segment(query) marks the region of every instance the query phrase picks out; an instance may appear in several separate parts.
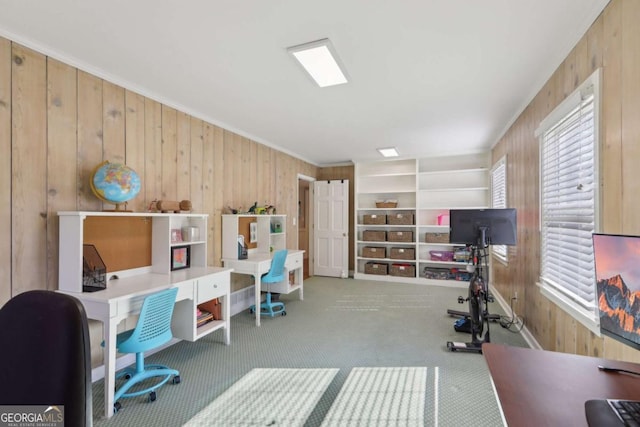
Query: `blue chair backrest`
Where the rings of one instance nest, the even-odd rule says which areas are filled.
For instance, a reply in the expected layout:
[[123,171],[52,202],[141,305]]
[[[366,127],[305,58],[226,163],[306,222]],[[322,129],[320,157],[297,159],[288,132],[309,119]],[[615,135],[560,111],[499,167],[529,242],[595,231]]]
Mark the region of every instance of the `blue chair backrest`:
[[262,276],[261,281],[264,283],[275,283],[283,281],[285,277],[284,265],[287,257],[288,251],[287,249],[283,249],[275,252],[273,256],[271,266],[269,272]]
[[171,288],[166,290],[150,295],[145,298],[137,324],[131,336],[127,341],[122,343],[118,349],[122,352],[136,353],[153,349],[171,340],[173,336],[171,330],[171,321],[176,299],[178,288]]

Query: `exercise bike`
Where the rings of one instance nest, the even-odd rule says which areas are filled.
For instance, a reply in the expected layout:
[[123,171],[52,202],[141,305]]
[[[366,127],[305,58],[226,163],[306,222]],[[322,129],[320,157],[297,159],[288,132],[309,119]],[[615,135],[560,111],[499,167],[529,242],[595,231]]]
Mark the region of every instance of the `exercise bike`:
[[485,234],[486,230],[482,226],[479,231],[478,244],[471,246],[471,256],[472,264],[469,265],[473,270],[468,289],[468,295],[466,299],[459,297],[458,302],[460,303],[469,302],[469,313],[452,310],[448,310],[449,315],[459,316],[470,320],[470,331],[472,338],[471,343],[447,341],[447,348],[451,351],[461,351],[482,352],[482,344],[490,341],[490,334],[489,321],[495,321],[500,319],[500,315],[491,315],[488,311],[488,305],[493,299],[489,293],[488,284],[488,279],[485,274],[485,267],[488,270],[486,263],[487,256]]

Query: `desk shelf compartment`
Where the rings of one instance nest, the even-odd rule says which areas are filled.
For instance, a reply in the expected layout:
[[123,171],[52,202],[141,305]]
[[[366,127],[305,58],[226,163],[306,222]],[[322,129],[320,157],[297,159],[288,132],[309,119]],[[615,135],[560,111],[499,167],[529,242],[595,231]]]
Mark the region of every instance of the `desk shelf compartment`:
[[[250,252],[255,251],[263,253],[267,253],[286,248],[287,241],[286,237],[287,215],[282,215],[226,214],[222,216],[222,259],[238,260],[238,236],[243,234],[245,243]],[[255,231],[255,235],[250,232],[252,227]],[[256,223],[254,226],[248,225]]]
[[270,284],[261,283],[262,292],[271,291],[269,292],[284,294],[288,294],[300,289],[302,280],[303,253],[296,253],[288,256],[285,262],[285,278],[282,282]]
[[[172,324],[172,331],[175,337],[189,341],[194,341],[219,329],[228,327],[229,323],[229,312],[228,307],[229,303],[230,277],[230,272],[225,272],[201,277],[194,281],[194,299],[185,299],[176,303]],[[198,327],[198,308],[211,312],[218,310],[219,314],[218,319],[214,319]],[[215,306],[219,303],[219,308]]]

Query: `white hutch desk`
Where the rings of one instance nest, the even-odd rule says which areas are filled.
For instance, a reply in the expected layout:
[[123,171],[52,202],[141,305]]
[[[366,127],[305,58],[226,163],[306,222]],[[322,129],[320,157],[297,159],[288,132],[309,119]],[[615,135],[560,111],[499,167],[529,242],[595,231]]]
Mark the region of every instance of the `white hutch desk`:
[[[261,301],[261,276],[270,270],[272,258],[272,254],[263,252],[250,252],[247,259],[222,259],[224,266],[231,268],[234,273],[245,274],[253,276],[255,284],[255,300],[254,304],[259,308],[256,310],[256,326],[260,326],[260,319],[261,317],[259,309]],[[288,294],[298,289],[300,300],[303,300],[303,250],[288,250],[287,258],[285,262],[286,277],[284,282],[269,285],[269,292]],[[289,283],[289,272],[294,272],[294,279],[293,283]]]
[[[286,215],[224,214],[222,218],[222,261],[224,266],[233,269],[234,273],[253,275],[255,284],[255,305],[259,308],[261,301],[261,276],[269,271],[273,252],[286,248],[286,231],[287,219]],[[300,300],[303,300],[303,250],[297,250],[289,249],[285,263],[286,277],[283,282],[269,285],[269,292],[287,294],[298,289]],[[239,235],[243,236],[248,248],[248,255],[246,259],[238,259],[238,239]],[[260,326],[260,317],[259,310],[256,310],[256,326]],[[293,273],[293,282],[289,282],[289,272]]]
[[[172,323],[172,332],[175,338],[194,341],[218,329],[224,329],[224,341],[227,346],[230,342],[230,268],[206,267],[206,241],[171,243],[171,230],[186,225],[198,227],[202,236],[206,229],[206,215],[185,214],[84,212],[59,212],[60,223],[59,258],[59,291],[74,296],[82,302],[89,318],[103,322],[104,357],[105,417],[110,418],[114,412],[115,371],[129,364],[116,365],[116,340],[118,325],[122,320],[139,313],[144,299],[148,295],[172,287],[178,288]],[[106,289],[94,292],[82,292],[82,272],[84,233],[84,222],[87,217],[138,217],[152,220],[152,266],[117,272],[118,278],[107,281]],[[221,301],[221,318],[197,327],[197,309],[199,304],[209,302],[217,298]],[[190,268],[170,271],[170,246],[188,245],[192,256]],[[107,278],[115,273],[107,271]]]

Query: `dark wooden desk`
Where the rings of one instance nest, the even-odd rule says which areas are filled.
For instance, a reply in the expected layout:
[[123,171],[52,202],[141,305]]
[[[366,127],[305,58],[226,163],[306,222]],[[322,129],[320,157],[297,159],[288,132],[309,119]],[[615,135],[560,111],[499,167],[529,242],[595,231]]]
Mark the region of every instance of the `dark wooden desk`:
[[587,426],[584,407],[584,401],[591,399],[614,398],[640,400],[640,376],[598,371],[598,365],[629,369],[640,373],[640,365],[637,364],[563,353],[506,346],[488,343],[482,347],[505,418],[509,427],[532,426]]

